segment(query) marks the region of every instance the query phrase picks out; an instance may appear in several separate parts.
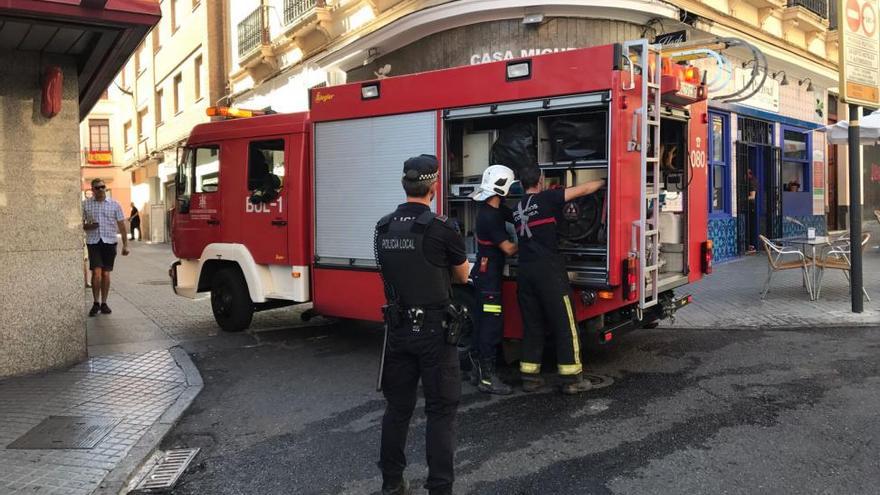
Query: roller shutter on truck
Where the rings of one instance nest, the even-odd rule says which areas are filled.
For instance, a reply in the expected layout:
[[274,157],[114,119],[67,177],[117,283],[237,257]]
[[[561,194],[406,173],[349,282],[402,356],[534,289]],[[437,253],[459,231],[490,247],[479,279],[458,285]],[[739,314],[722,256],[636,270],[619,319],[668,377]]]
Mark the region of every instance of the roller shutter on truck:
[[403,163],[407,158],[421,154],[437,154],[437,114],[433,112],[419,113],[319,123],[315,124],[315,207],[316,261],[318,265],[375,266],[373,243],[374,228],[378,220],[395,209],[405,198],[401,183]]

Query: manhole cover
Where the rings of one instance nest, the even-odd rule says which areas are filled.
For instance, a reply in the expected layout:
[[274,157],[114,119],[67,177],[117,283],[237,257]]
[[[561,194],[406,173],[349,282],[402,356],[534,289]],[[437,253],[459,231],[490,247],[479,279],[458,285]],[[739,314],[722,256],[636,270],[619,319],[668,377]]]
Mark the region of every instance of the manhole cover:
[[199,448],[194,448],[190,449],[178,449],[166,451],[162,459],[138,485],[136,489],[130,493],[150,493],[166,491],[172,488],[200,450]]
[[162,286],[171,284],[171,280],[153,280],[151,281],[146,281],[139,283],[142,285]]
[[585,373],[583,376],[583,379],[590,382],[593,389],[605,388],[613,384],[614,380],[610,377],[602,375]]
[[121,422],[123,418],[102,417],[67,416],[50,416],[6,447],[9,449],[92,449]]

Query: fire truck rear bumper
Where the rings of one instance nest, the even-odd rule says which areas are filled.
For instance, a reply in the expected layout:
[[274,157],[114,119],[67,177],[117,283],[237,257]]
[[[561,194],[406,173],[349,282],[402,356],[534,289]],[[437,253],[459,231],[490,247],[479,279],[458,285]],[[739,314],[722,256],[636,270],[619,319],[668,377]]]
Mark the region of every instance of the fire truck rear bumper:
[[620,311],[616,318],[610,317],[606,320],[606,315],[597,317],[595,321],[588,320],[584,322],[582,336],[589,347],[603,347],[612,343],[620,336],[631,331],[644,328],[654,328],[661,320],[674,317],[675,312],[693,302],[693,296],[687,295],[676,299],[671,293],[668,297],[662,298],[658,304],[643,311],[640,319],[635,305]]

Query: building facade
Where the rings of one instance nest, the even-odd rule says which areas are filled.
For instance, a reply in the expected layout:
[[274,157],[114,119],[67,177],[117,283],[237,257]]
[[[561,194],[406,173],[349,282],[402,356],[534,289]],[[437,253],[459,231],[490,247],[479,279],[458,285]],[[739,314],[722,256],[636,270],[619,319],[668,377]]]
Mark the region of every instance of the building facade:
[[121,156],[122,150],[119,133],[114,132],[120,125],[117,119],[117,103],[119,99],[119,91],[114,87],[110,87],[101,97],[87,116],[80,124],[80,134],[81,152],[80,156],[83,198],[90,194],[90,185],[92,180],[101,178],[107,186],[107,195],[119,202],[126,211],[132,201],[130,172],[123,170]]
[[[226,5],[224,0],[161,0],[162,19],[139,46],[109,87],[107,104],[97,106],[82,125],[82,135],[91,135],[90,126],[109,122],[112,163],[100,171],[118,181],[119,187],[112,186],[114,197],[122,203],[123,193],[115,193],[127,181],[130,185],[129,199],[122,204],[134,203],[140,212],[143,239],[153,242],[166,242],[170,240],[169,212],[174,205],[177,150],[195,125],[208,121],[206,110],[226,95]],[[86,165],[89,170],[96,168],[86,157]]]
[[80,120],[99,99],[104,88],[159,17],[158,5],[152,2],[110,2],[104,7],[86,7],[70,3],[8,0],[0,8],[0,105],[4,109],[0,124],[0,233],[0,286],[4,291],[0,303],[0,377],[23,374],[69,365],[87,357],[83,279],[83,243],[80,166],[82,149],[79,131]]

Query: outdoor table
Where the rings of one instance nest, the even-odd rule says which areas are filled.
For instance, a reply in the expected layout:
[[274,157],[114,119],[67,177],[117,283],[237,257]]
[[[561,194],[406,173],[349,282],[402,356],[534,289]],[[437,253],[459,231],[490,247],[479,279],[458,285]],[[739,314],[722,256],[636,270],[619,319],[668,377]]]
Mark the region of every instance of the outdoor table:
[[[797,236],[793,237],[787,237],[775,239],[776,242],[793,245],[800,246],[799,250],[807,256],[807,247],[810,251],[809,257],[811,262],[808,266],[808,272],[812,286],[809,291],[811,300],[815,300],[815,288],[818,281],[818,271],[815,264],[817,247],[827,246],[847,241],[848,239],[837,236],[815,236],[813,239],[805,236]],[[847,231],[836,231],[832,233],[844,233]]]

